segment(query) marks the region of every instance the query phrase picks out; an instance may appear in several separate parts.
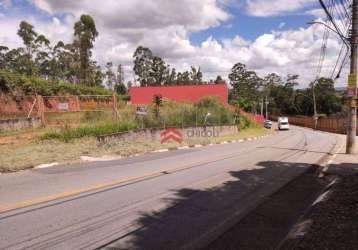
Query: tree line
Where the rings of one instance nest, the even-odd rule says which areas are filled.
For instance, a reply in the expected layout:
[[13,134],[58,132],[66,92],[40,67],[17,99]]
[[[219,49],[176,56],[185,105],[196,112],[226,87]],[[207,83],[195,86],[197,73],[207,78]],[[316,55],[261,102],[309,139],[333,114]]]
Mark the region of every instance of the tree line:
[[262,78],[258,76],[255,71],[247,69],[246,64],[238,63],[233,66],[229,76],[231,87],[229,98],[232,104],[236,104],[247,111],[256,112],[260,112],[267,102],[268,104],[268,110],[270,114],[278,115],[282,114],[291,115],[302,115],[311,116],[314,114],[313,105],[313,92],[316,98],[317,113],[327,115],[337,114],[345,112],[344,107],[345,97],[337,92],[334,87],[334,81],[329,78],[320,78],[311,83],[307,89],[298,89],[298,85],[299,75],[289,75],[282,77],[275,73],[271,73]]

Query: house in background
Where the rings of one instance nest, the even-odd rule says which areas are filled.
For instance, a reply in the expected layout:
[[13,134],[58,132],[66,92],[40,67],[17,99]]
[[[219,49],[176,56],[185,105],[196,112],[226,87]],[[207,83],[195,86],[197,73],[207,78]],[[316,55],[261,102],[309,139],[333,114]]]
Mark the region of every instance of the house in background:
[[143,87],[130,87],[129,92],[131,99],[131,104],[136,105],[147,105],[152,103],[154,95],[161,95],[163,99],[172,100],[178,102],[186,102],[195,103],[199,101],[205,97],[217,97],[224,104],[228,104],[228,88],[226,84],[204,84],[200,85],[187,85],[165,86]]

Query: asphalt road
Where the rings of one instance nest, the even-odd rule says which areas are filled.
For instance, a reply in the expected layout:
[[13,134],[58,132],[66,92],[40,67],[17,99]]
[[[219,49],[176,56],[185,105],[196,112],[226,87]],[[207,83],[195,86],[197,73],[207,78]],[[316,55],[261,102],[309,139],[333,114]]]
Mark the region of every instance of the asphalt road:
[[316,132],[306,129],[292,127],[291,131],[282,131],[263,139],[230,144],[218,145],[152,154],[113,161],[64,166],[0,175],[0,249],[158,249],[196,249],[204,246],[234,224],[274,192],[305,171],[310,165],[318,162],[335,148],[339,147],[343,142],[341,137],[332,134]]

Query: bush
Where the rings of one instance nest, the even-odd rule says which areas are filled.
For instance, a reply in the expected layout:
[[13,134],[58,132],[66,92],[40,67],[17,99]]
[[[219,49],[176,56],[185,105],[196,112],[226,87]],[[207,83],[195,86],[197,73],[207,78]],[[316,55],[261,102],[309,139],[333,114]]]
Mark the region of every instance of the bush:
[[62,131],[56,132],[52,132],[46,133],[38,138],[41,140],[46,140],[55,139],[66,142],[70,142],[71,140],[84,137],[95,136],[100,136],[100,135],[116,133],[132,130],[137,128],[137,125],[133,123],[123,123],[114,122],[110,123],[107,123],[99,125],[90,126],[75,128],[71,128],[65,127]]
[[65,82],[54,82],[37,77],[30,77],[23,75],[17,74],[4,70],[0,70],[0,89],[4,91],[13,95],[32,95],[37,94],[45,96],[54,95],[110,95],[113,93],[101,86],[91,87],[78,84],[73,84]]

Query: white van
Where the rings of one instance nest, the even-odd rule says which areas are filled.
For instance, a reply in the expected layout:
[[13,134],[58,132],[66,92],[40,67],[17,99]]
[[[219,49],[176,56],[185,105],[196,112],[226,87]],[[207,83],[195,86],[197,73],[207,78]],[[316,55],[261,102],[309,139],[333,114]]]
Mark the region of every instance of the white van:
[[286,117],[279,117],[278,120],[278,129],[281,130],[289,130],[289,125],[288,118]]

